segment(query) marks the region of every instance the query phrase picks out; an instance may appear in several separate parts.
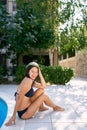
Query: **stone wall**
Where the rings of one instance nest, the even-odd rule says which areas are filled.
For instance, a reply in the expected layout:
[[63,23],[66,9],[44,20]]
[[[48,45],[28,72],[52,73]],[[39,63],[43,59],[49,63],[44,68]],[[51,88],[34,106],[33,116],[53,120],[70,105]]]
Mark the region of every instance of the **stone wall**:
[[71,57],[73,58],[70,58],[59,61],[59,65],[63,67],[69,67],[73,69],[75,75],[76,71],[75,73],[76,67],[76,57]]
[[87,51],[80,51],[82,52],[78,52],[76,55],[76,76],[85,77],[87,77]]
[[81,52],[77,52],[75,57],[70,58],[59,61],[59,65],[61,65],[63,67],[71,67],[74,71],[74,75],[76,76],[83,77],[87,77],[87,51],[79,51]]

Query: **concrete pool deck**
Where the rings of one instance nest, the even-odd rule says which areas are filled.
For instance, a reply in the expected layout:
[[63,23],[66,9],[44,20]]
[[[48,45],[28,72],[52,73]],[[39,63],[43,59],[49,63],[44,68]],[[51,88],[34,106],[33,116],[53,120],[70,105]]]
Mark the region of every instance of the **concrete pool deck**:
[[[37,112],[33,118],[26,120],[22,120],[17,117],[16,121],[16,125],[15,125],[8,127],[7,128],[4,124],[0,130],[87,130],[87,79],[79,78],[73,78],[70,82],[65,85],[48,85],[45,90],[49,97],[57,104],[65,108],[65,111],[61,112],[54,112],[50,107],[49,110],[42,112]],[[15,102],[14,97],[14,92],[16,91],[17,87],[17,85],[10,85],[12,84],[7,85],[1,84],[0,87],[0,97],[1,97],[7,102],[8,106],[8,114],[6,119],[5,122],[10,118],[13,111],[14,106]]]

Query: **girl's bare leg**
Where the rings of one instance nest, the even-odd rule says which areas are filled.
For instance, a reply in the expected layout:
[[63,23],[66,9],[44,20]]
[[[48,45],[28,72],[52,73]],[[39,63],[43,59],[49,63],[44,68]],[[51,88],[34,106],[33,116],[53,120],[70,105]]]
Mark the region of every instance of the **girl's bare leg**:
[[43,102],[39,108],[39,110],[40,112],[48,110],[50,108],[45,107],[43,104]]
[[31,102],[34,102],[38,97],[44,93],[44,89],[37,89],[34,93],[34,95],[30,98]]
[[[44,89],[37,89],[35,92],[33,97],[31,97],[31,102],[34,102],[40,95],[44,93]],[[43,102],[39,108],[39,111],[44,111],[50,109],[46,107],[43,105]]]
[[43,102],[46,102],[44,103],[50,107],[52,107],[54,111],[63,111],[64,109],[54,104],[47,95],[43,94],[41,95],[31,104],[26,112],[22,115],[22,119],[27,119],[32,117],[41,105]]

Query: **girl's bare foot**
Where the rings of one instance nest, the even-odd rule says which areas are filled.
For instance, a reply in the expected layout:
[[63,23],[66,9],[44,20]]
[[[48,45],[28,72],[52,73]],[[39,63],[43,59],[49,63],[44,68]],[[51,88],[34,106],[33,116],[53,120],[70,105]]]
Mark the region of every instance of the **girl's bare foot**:
[[49,109],[50,108],[44,107],[40,107],[39,109],[40,113],[41,111],[45,111]]
[[56,106],[52,109],[55,111],[64,111],[65,109],[58,106]]

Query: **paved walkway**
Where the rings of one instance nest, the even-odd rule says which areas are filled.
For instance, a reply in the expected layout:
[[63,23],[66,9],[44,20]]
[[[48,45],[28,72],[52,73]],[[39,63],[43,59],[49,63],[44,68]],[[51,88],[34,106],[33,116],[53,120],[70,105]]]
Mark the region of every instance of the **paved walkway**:
[[[45,90],[46,92],[53,101],[57,104],[65,108],[65,111],[63,112],[54,112],[51,108],[47,111],[43,112],[37,112],[34,117],[34,118],[27,120],[22,120],[17,117],[16,121],[16,125],[10,126],[11,127],[2,126],[1,130],[87,130],[87,81],[86,79],[74,78],[76,79],[72,79],[66,86],[64,85],[57,85],[47,86],[46,90]],[[0,85],[0,97],[4,98],[4,101],[5,99],[7,103],[9,108],[8,115],[6,119],[7,120],[9,119],[13,110],[15,102],[14,99],[14,92],[16,91],[17,85]]]

